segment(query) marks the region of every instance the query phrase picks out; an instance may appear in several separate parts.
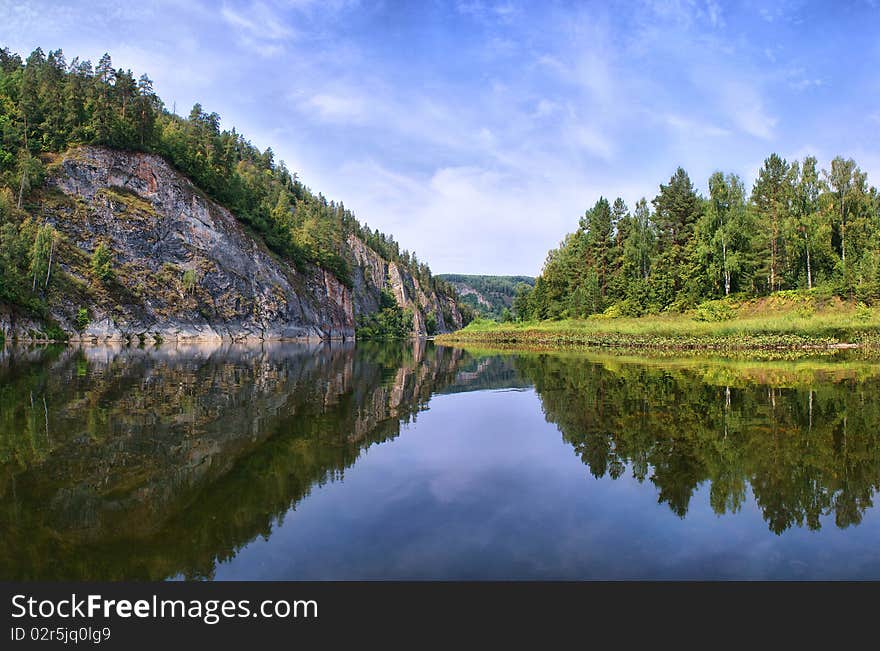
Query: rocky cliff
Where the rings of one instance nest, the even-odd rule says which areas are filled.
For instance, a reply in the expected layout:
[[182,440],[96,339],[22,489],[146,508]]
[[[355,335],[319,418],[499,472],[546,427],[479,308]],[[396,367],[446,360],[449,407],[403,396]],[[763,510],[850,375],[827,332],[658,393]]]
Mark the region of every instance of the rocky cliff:
[[[70,151],[50,166],[45,189],[39,194],[36,218],[53,225],[60,235],[55,260],[56,277],[47,297],[48,313],[44,319],[27,318],[0,305],[0,327],[7,338],[40,338],[52,322],[74,339],[97,340],[354,339],[356,315],[377,310],[381,288],[390,287],[401,307],[414,310],[414,335],[426,334],[426,314],[433,313],[440,333],[462,326],[455,299],[424,290],[405,268],[384,259],[352,234],[348,241],[353,280],[349,287],[325,269],[310,264],[298,269],[273,253],[226,209],[212,201],[159,156],[94,147],[82,147]],[[112,252],[113,279],[98,283],[88,267],[93,253],[101,243]]]
[[369,313],[378,309],[381,288],[390,289],[400,307],[412,310],[414,317],[414,335],[421,336],[428,334],[426,320],[427,314],[434,314],[437,332],[447,332],[459,329],[463,326],[462,317],[454,297],[423,288],[418,280],[404,267],[398,263],[386,261],[357,237],[350,236],[348,242],[353,261],[353,303],[356,314]]

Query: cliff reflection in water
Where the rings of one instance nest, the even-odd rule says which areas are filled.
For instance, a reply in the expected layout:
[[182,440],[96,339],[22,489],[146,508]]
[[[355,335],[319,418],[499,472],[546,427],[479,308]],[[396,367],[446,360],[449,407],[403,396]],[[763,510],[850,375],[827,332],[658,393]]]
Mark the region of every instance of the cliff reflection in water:
[[659,501],[684,518],[696,488],[708,481],[711,506],[717,514],[738,512],[751,492],[770,530],[778,534],[794,526],[820,530],[822,516],[832,516],[837,528],[859,524],[880,485],[880,367],[870,361],[765,363],[691,361],[629,361],[613,357],[566,355],[522,355],[515,360],[521,375],[533,382],[548,420],[556,424],[593,476],[617,478],[628,472],[641,483],[647,479],[657,487]]
[[[535,354],[479,355],[423,343],[404,345],[353,345],[178,346],[150,349],[98,347],[0,350],[0,579],[116,579],[211,578],[219,565],[258,537],[269,537],[314,488],[341,478],[369,446],[395,438],[426,407],[432,395],[501,388],[534,390],[551,428],[533,433],[545,442],[559,430],[592,475],[650,486],[660,502],[684,519],[694,499],[708,499],[717,514],[733,514],[753,499],[770,531],[780,533],[790,528],[858,525],[870,508],[880,480],[880,366],[865,361],[762,363],[629,359],[588,354]],[[527,495],[541,485],[518,484],[491,465],[506,441],[503,431],[484,449],[468,448],[475,428],[491,429],[506,401],[479,399],[479,420],[464,413],[456,423],[463,446],[443,450],[442,423],[419,442],[426,455],[448,465],[451,477],[464,462],[484,485],[509,481],[509,491],[468,490],[469,499],[500,500],[482,504],[487,513],[539,508]],[[582,485],[557,497],[587,506],[593,490],[586,474]],[[516,472],[530,481],[561,466],[548,458]],[[571,518],[543,524],[550,537],[571,534]],[[442,517],[462,518],[473,511],[445,510]],[[551,487],[552,477],[545,474],[534,480]],[[562,511],[556,505],[544,504],[548,514]],[[515,404],[529,405],[531,393]]]
[[341,476],[367,446],[398,436],[401,423],[413,419],[436,388],[453,381],[463,353],[452,349],[426,348],[424,342],[405,347],[276,344],[262,347],[161,347],[154,350],[95,348],[19,351],[6,349],[0,367],[0,575],[6,579],[156,579],[181,574],[190,577],[211,577],[216,562],[231,557],[239,546],[272,530],[273,522],[309,493],[311,487]]

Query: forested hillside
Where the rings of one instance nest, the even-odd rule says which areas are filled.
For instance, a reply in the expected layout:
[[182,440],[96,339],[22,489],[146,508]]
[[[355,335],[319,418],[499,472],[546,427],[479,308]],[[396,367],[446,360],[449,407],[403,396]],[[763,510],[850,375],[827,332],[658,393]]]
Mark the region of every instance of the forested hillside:
[[[413,253],[401,249],[393,237],[361,225],[347,207],[309,190],[283,162],[276,161],[271,147],[261,151],[235,130],[220,130],[220,116],[196,104],[186,118],[169,111],[154,91],[152,81],[145,75],[136,76],[132,71],[114,68],[110,56],[105,54],[96,65],[76,58],[68,62],[60,49],[46,54],[39,47],[24,60],[6,48],[0,50],[0,301],[38,315],[46,311],[46,294],[53,280],[52,264],[60,233],[40,214],[44,198],[39,192],[64,153],[80,145],[97,145],[119,150],[153,153],[165,159],[210,198],[225,207],[273,252],[298,269],[310,264],[330,272],[344,284],[352,288],[354,256],[348,243],[353,235],[384,260],[406,271],[407,278],[417,279],[421,292],[453,292],[449,286],[433,277],[428,266]],[[105,248],[93,252],[95,280],[107,279],[112,272],[113,251]],[[381,284],[385,279],[370,279]]]
[[506,322],[512,318],[511,308],[517,295],[528,291],[534,286],[535,278],[527,276],[503,276],[448,274],[441,274],[436,277],[452,285],[458,293],[461,303],[468,306],[479,316]]
[[641,198],[632,208],[619,198],[612,202],[601,196],[579,221],[577,230],[565,237],[558,248],[550,251],[534,290],[517,298],[514,308],[519,319],[581,318],[598,313],[621,317],[684,310],[708,300],[734,296],[741,299],[763,296],[781,290],[822,288],[826,292],[869,303],[880,300],[880,196],[854,160],[838,156],[823,170],[814,156],[792,162],[772,153],[764,162],[751,189],[735,174],[716,172],[708,179],[708,196],[699,195],[685,170],[680,167],[652,199]]

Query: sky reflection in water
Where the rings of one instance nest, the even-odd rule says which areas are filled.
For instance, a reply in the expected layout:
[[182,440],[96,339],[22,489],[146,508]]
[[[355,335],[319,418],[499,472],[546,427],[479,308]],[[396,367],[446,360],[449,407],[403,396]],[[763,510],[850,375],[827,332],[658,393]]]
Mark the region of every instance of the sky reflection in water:
[[349,579],[880,578],[879,521],[872,500],[880,482],[880,371],[869,361],[744,362],[630,359],[589,354],[533,354],[481,355],[423,344],[389,346],[164,347],[156,350],[100,349],[2,350],[0,370],[0,576],[9,579]]

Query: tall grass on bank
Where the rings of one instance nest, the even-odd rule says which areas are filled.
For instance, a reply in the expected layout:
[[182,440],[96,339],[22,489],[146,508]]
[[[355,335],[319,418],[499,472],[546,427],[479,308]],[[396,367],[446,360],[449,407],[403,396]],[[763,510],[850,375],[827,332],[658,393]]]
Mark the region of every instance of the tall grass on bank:
[[581,320],[542,321],[501,323],[483,320],[474,321],[462,330],[438,337],[440,343],[473,343],[543,347],[603,347],[731,350],[866,347],[880,347],[880,309],[838,300],[818,305],[805,292],[738,303],[731,301],[713,301],[685,314],[666,314],[632,318],[597,316]]

